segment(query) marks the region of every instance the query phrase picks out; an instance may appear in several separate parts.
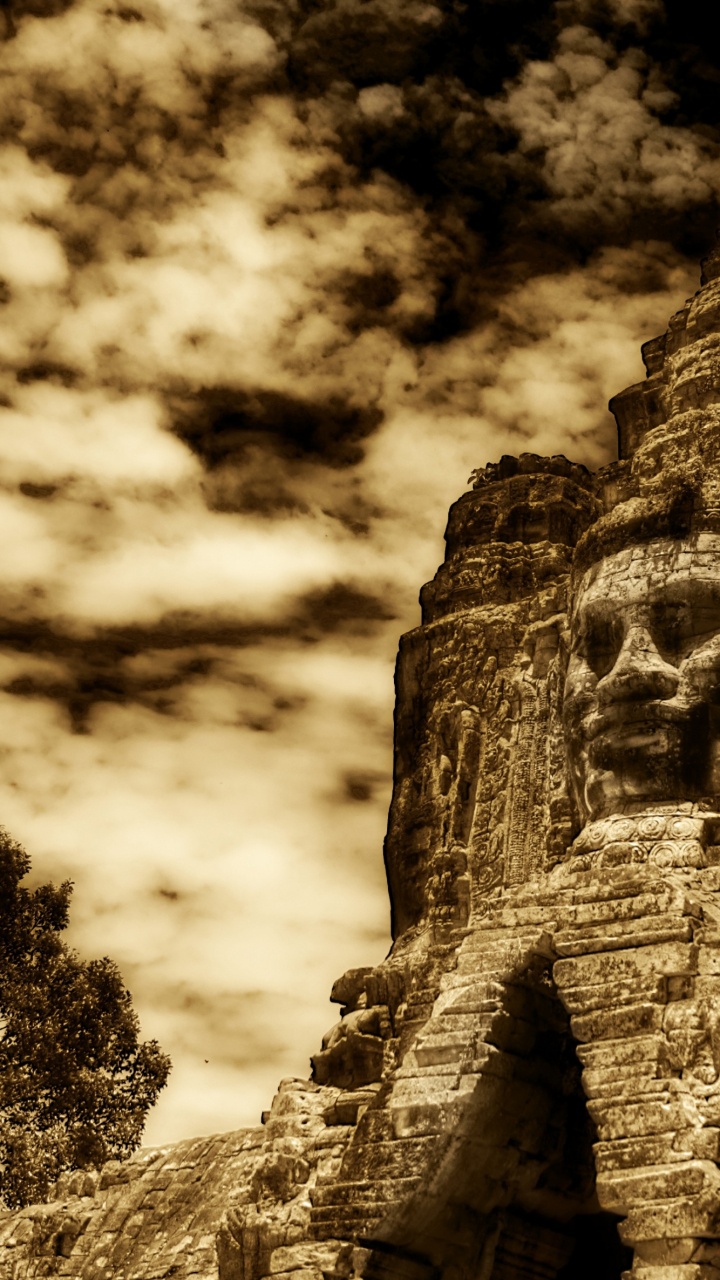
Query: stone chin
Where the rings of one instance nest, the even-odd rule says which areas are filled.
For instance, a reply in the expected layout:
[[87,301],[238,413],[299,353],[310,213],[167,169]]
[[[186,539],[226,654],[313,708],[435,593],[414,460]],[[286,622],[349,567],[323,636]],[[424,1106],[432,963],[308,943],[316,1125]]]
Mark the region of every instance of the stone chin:
[[584,575],[576,591],[572,620],[572,642],[565,687],[564,716],[570,774],[582,816],[595,819],[626,808],[669,802],[720,798],[718,703],[720,699],[720,535],[701,534],[681,540],[660,539],[605,558]]

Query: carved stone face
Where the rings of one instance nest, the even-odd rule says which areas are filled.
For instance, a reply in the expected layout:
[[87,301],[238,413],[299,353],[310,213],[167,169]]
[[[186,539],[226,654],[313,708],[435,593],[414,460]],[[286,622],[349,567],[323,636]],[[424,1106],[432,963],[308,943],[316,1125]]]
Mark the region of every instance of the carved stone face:
[[594,818],[652,802],[720,798],[720,534],[700,533],[683,540],[661,539],[608,557],[585,573],[576,596],[572,620],[572,644],[565,689],[564,716],[570,771],[583,817]]

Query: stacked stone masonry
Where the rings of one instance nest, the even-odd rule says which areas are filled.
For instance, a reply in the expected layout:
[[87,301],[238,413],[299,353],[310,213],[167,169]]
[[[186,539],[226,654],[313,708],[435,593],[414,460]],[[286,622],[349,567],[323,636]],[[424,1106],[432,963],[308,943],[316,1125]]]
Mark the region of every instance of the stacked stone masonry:
[[361,1280],[720,1280],[720,249],[705,262],[702,289],[643,350],[648,378],[615,398],[621,458],[596,476],[562,458],[510,457],[472,473],[472,488],[450,509],[445,562],[421,593],[422,625],[401,640],[396,676],[394,787],[385,848],[394,942],[382,964],[343,974],[331,993],[341,1015],[313,1058],[311,1080],[285,1080],[259,1128],[140,1153],[127,1163],[61,1179],[47,1203],[0,1215],[0,1277],[68,1276],[81,1280]]

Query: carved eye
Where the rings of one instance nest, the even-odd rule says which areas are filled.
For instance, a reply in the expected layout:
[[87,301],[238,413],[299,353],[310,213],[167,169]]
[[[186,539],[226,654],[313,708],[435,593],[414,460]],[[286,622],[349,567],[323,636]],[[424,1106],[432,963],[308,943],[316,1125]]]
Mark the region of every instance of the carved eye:
[[720,611],[716,605],[707,606],[700,603],[694,608],[688,603],[672,605],[664,603],[653,607],[649,624],[654,643],[664,659],[677,666],[696,649],[720,632]]
[[587,618],[580,639],[579,649],[581,654],[597,677],[600,678],[609,672],[615,664],[622,645],[622,628],[617,620],[602,618]]

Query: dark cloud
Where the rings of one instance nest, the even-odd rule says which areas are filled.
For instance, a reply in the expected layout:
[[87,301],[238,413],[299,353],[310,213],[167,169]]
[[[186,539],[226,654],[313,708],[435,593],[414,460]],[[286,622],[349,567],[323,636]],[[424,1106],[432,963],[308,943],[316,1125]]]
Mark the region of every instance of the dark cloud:
[[44,500],[53,497],[58,492],[59,486],[54,484],[39,484],[29,481],[25,481],[20,483],[18,487],[20,492],[27,497],[39,500]]
[[0,687],[16,698],[51,700],[65,709],[73,733],[92,732],[92,715],[99,704],[141,705],[156,713],[183,719],[187,713],[183,703],[193,685],[201,689],[207,681],[219,680],[239,695],[235,724],[259,731],[275,731],[282,716],[305,707],[306,697],[276,688],[231,662],[234,654],[262,642],[285,642],[292,637],[296,642],[316,644],[327,636],[370,637],[397,615],[390,601],[347,583],[338,582],[300,597],[291,614],[274,624],[244,625],[219,617],[200,619],[190,614],[166,618],[155,628],[132,627],[99,629],[90,637],[81,637],[36,623],[4,628],[0,638],[0,654],[28,656],[31,668],[18,674],[12,669]]
[[343,789],[345,798],[350,801],[364,803],[372,800],[377,789],[380,788],[385,789],[387,782],[386,776],[369,770],[360,770],[347,773],[343,779]]
[[301,6],[310,15],[301,23],[290,50],[290,75],[302,86],[324,86],[341,77],[360,85],[422,79],[439,67],[446,76],[457,76],[490,94],[528,58],[544,56],[550,45],[557,26],[552,4],[539,5],[531,0],[497,0],[471,5],[444,0],[436,4],[417,2],[398,6],[390,0],[345,0],[316,3]]
[[369,635],[377,631],[379,625],[397,617],[392,600],[361,590],[350,584],[336,582],[326,588],[310,592],[301,600],[297,615],[297,628],[301,638],[308,639],[338,632],[355,635]]
[[325,87],[337,79],[344,78],[361,85],[386,81],[397,82],[426,72],[442,49],[449,17],[439,6],[419,0],[410,0],[401,6],[390,0],[336,0],[334,4],[313,6],[317,9],[301,25],[292,43],[290,54],[290,73],[303,86]]
[[79,375],[77,370],[53,361],[39,361],[19,367],[16,373],[17,382],[21,385],[41,381],[48,381],[55,382],[62,386],[71,387],[77,383]]
[[374,430],[383,419],[382,411],[372,404],[352,404],[338,395],[315,401],[270,389],[228,389],[221,386],[199,388],[190,400],[169,402],[178,433],[211,470],[232,456],[241,466],[246,453],[266,437],[288,458],[306,455],[320,455],[329,465],[346,466],[358,461],[361,454],[360,441]]

